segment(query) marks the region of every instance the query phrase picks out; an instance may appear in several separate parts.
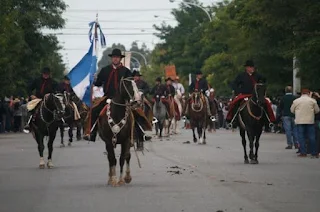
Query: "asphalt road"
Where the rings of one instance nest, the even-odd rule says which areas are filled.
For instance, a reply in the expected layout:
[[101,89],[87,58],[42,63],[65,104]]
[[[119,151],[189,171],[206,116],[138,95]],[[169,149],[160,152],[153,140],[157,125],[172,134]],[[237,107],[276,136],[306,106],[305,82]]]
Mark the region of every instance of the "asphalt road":
[[243,150],[238,133],[222,130],[208,135],[207,145],[183,144],[187,140],[192,141],[191,132],[182,130],[182,134],[176,135],[162,141],[156,139],[146,144],[148,151],[138,154],[143,168],[139,169],[136,157],[132,154],[131,172],[133,179],[131,184],[120,187],[113,187],[107,186],[108,172],[108,163],[107,158],[104,154],[104,143],[100,140],[95,143],[88,143],[84,141],[74,142],[72,147],[59,148],[59,140],[55,140],[53,156],[54,169],[46,169],[42,170],[38,169],[39,159],[36,144],[31,135],[21,134],[0,134],[0,212],[101,212],[132,212],[221,212],[246,211],[250,212],[281,211],[299,212],[304,211],[315,212],[320,210],[320,160],[307,158],[302,159],[296,157],[295,150],[285,150],[286,143],[284,135],[274,134],[262,134],[259,158],[260,164],[256,165],[243,164]]

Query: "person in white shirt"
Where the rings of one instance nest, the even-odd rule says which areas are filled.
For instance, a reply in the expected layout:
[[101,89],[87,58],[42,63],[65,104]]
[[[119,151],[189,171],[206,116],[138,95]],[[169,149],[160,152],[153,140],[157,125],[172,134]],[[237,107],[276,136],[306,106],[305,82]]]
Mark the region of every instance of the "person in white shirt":
[[185,94],[185,90],[183,85],[179,82],[179,78],[177,75],[173,83],[174,84],[172,84],[176,91],[177,92],[179,90],[182,96]]

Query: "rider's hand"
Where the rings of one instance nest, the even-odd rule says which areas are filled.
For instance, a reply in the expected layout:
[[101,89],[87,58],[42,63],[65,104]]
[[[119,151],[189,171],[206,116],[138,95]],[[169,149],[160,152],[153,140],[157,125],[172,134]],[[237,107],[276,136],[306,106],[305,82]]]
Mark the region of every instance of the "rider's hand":
[[37,98],[35,95],[31,95],[30,97],[32,101],[33,100]]

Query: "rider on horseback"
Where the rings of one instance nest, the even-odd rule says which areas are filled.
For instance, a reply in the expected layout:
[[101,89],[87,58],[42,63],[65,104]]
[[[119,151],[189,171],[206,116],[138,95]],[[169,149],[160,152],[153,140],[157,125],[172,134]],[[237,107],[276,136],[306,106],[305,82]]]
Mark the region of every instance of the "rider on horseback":
[[[196,71],[196,80],[191,83],[189,87],[189,94],[194,93],[192,92],[197,92],[201,91],[206,102],[207,113],[211,120],[213,119],[212,116],[211,112],[208,98],[205,94],[205,93],[208,89],[209,88],[207,80],[205,78],[201,78],[203,77],[203,75],[201,71]],[[188,115],[189,105],[188,103],[190,102],[191,98],[190,96],[189,99],[187,101],[186,107],[184,111],[184,114]]]
[[[255,69],[254,62],[251,60],[247,60],[244,66],[245,66],[245,72],[240,73],[235,79],[232,85],[233,90],[236,96],[230,104],[229,107],[229,111],[226,120],[228,123],[233,124],[237,117],[240,104],[245,99],[251,97],[256,83],[265,83],[266,79],[255,71]],[[275,119],[274,114],[269,101],[266,101],[265,108],[266,113],[266,117],[265,117],[268,121],[270,123],[275,121]]]
[[[28,109],[31,114],[31,115],[25,127],[24,128],[24,132],[28,133],[30,130],[30,123],[33,118],[33,116],[35,109],[37,105],[46,94],[53,93],[56,91],[57,86],[57,82],[52,79],[50,75],[51,72],[49,68],[46,67],[42,69],[42,76],[33,80],[28,89],[29,90],[29,94],[31,101],[27,104],[29,105]],[[35,95],[32,94],[35,89]]]
[[149,86],[145,81],[141,79],[141,75],[142,76],[139,71],[134,71],[133,74],[134,80],[139,90],[139,91],[143,92],[144,95],[148,94],[150,91]]
[[161,83],[161,77],[157,77],[156,80],[156,84],[152,89],[150,93],[151,94],[155,97],[158,95],[159,97],[160,95],[160,97],[165,95],[166,87],[166,86]]
[[[106,99],[112,99],[119,90],[119,87],[121,78],[127,78],[133,76],[129,69],[122,65],[121,59],[125,57],[122,53],[120,49],[114,49],[111,54],[107,55],[112,58],[112,64],[105,67],[101,69],[94,84],[96,86],[103,86],[104,92],[104,96],[107,98],[103,98],[97,105],[92,108],[91,120],[91,125],[88,125],[87,134],[83,138],[90,141],[95,142],[96,137],[97,133],[97,125],[92,129],[96,121],[98,118],[101,111],[105,106],[107,104]],[[93,132],[90,132],[91,128]]]
[[[61,93],[63,93],[65,92],[71,96],[69,97],[73,97],[75,96],[75,94],[71,86],[69,77],[68,76],[64,76],[64,80],[57,86],[57,91]],[[71,98],[69,104],[70,102],[70,105],[74,111],[74,120],[76,121],[80,119],[80,116],[77,105],[72,101],[72,98]]]

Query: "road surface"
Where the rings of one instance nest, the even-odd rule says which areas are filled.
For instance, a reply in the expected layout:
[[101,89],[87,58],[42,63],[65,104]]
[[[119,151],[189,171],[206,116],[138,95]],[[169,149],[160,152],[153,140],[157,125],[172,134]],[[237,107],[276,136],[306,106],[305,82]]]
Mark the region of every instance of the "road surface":
[[107,156],[103,154],[105,146],[101,140],[89,144],[84,141],[74,142],[72,147],[59,148],[59,139],[55,140],[53,156],[54,169],[38,170],[39,158],[35,142],[30,135],[22,134],[0,134],[0,212],[7,212],[106,212],[197,212],[221,212],[246,211],[250,212],[303,211],[314,212],[319,211],[320,189],[320,160],[307,158],[302,159],[296,157],[295,150],[284,150],[286,144],[284,135],[274,134],[262,134],[259,158],[260,164],[256,165],[247,165],[243,163],[243,150],[238,133],[224,130],[219,130],[208,135],[207,145],[183,144],[188,140],[192,141],[191,132],[182,130],[182,134],[176,135],[162,141],[156,139],[146,144],[147,150],[144,154],[138,153],[143,168],[139,169],[136,157],[132,154],[132,163],[131,168],[133,180],[131,184],[116,188],[107,186],[108,168]]

